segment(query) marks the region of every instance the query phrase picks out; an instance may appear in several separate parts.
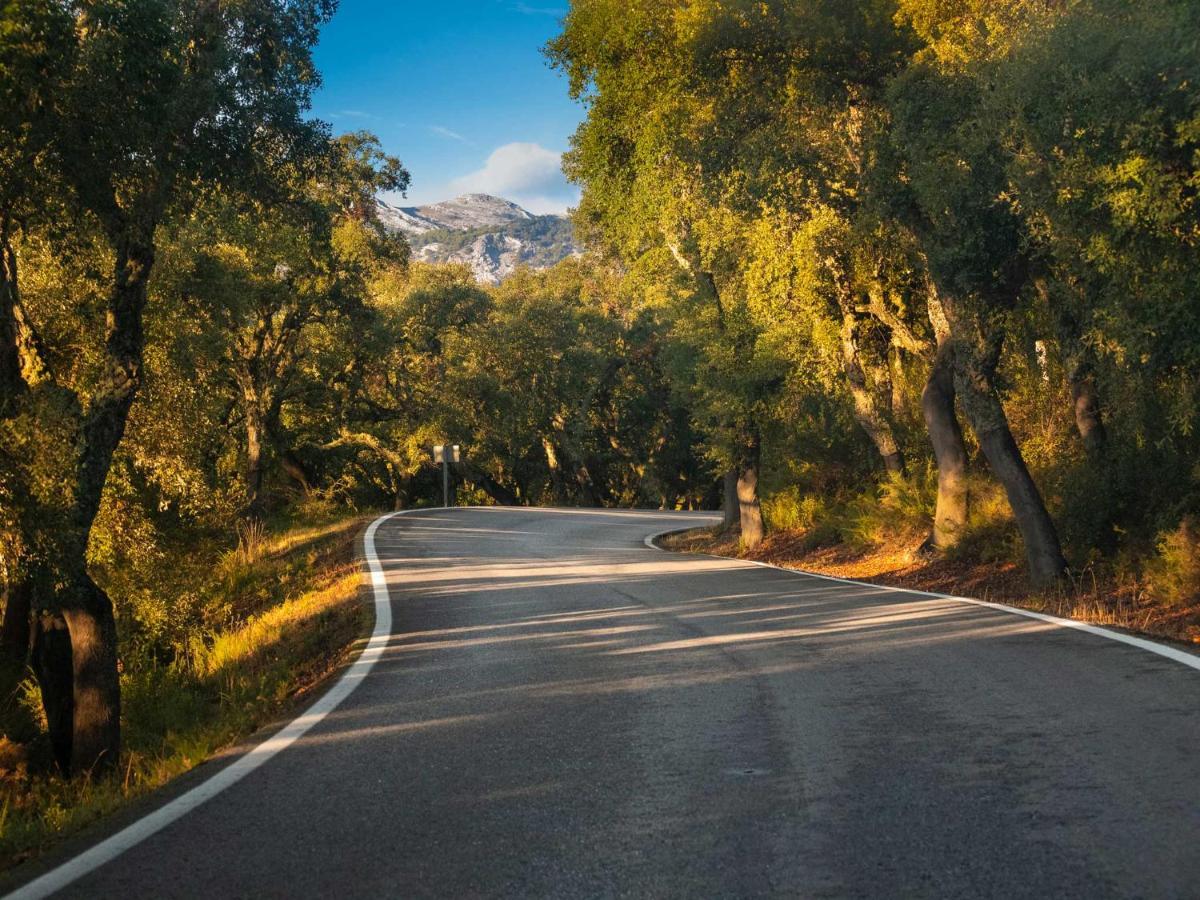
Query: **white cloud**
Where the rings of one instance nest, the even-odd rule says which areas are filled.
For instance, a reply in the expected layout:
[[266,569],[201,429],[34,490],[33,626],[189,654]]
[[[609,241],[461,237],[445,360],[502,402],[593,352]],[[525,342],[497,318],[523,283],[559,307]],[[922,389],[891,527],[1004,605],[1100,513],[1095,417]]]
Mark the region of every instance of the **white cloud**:
[[568,183],[561,169],[561,153],[549,150],[535,143],[515,142],[500,147],[491,153],[483,168],[453,180],[450,187],[457,193],[486,193],[509,199],[538,214],[564,211],[578,199],[578,190]]
[[472,144],[471,141],[459,133],[440,125],[432,125],[428,127],[432,133],[467,144]]
[[517,2],[511,8],[517,12],[526,15],[542,15],[551,16],[557,18],[564,18],[567,14],[569,10],[559,7],[542,7],[534,6],[521,2]]

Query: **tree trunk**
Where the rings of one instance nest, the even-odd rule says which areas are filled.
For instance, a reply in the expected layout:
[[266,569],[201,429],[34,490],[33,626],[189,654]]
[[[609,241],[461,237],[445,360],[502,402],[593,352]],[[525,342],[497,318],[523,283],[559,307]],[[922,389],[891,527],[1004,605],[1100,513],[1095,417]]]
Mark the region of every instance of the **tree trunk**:
[[34,624],[31,651],[31,665],[38,683],[47,724],[47,732],[55,759],[63,774],[71,774],[74,726],[74,677],[71,640],[65,619],[60,615],[44,613],[38,616]]
[[557,506],[567,506],[567,494],[562,474],[557,451],[552,442],[547,438],[543,438],[542,442],[547,461],[552,491],[553,503]]
[[16,307],[17,301],[17,260],[10,242],[7,223],[0,225],[0,417],[9,417],[13,405],[24,387],[21,369],[18,328]]
[[1072,395],[1074,417],[1078,433],[1088,455],[1094,457],[1103,454],[1107,441],[1107,435],[1100,407],[1099,396],[1094,377],[1090,371],[1090,367],[1077,364],[1071,366],[1068,377]]
[[871,390],[861,361],[856,337],[857,317],[853,311],[847,308],[842,312],[841,344],[843,355],[843,367],[853,402],[855,418],[875,446],[887,472],[895,474],[904,474],[905,462],[891,425],[881,410],[875,393]]
[[723,478],[723,530],[727,532],[732,530],[740,522],[740,509],[738,497],[738,468],[734,467],[727,471]]
[[279,459],[281,468],[298,486],[306,497],[311,491],[312,480],[302,460],[291,450],[280,455]]
[[72,598],[62,611],[70,637],[73,681],[73,715],[74,723],[71,754],[71,772],[76,775],[113,766],[120,752],[120,692],[117,651],[117,632],[111,601],[81,567],[71,588]]
[[958,542],[967,525],[969,508],[967,470],[968,460],[962,432],[955,409],[953,344],[950,339],[949,328],[938,300],[931,294],[929,314],[937,340],[937,348],[927,383],[922,395],[922,412],[933,449],[938,472],[938,487],[933,530],[926,546],[945,551]]
[[[38,607],[58,611],[69,636],[69,657],[56,648],[62,628],[42,628],[43,655],[39,677],[45,698],[47,683],[57,691],[70,684],[72,729],[69,770],[74,774],[103,771],[117,764],[120,747],[120,691],[117,661],[117,636],[111,601],[86,573],[86,550],[89,534],[101,502],[112,458],[124,434],[130,408],[141,382],[144,341],[143,317],[154,253],[150,239],[137,240],[135,236],[122,236],[116,243],[116,268],[107,311],[105,348],[107,372],[83,414],[70,529],[53,553],[57,576],[49,580],[54,594]],[[67,703],[60,698],[52,702],[57,715]]]
[[1031,580],[1036,586],[1047,586],[1059,580],[1068,569],[1056,530],[1037,487],[1030,474],[1014,438],[993,383],[993,374],[999,355],[999,339],[982,351],[963,342],[955,342],[955,385],[989,466],[1003,487],[1024,541]]
[[579,488],[580,505],[592,508],[599,508],[603,506],[597,487],[593,480],[587,465],[581,461],[574,461],[575,474],[576,482]]
[[245,468],[244,472],[245,486],[250,507],[254,511],[260,503],[263,475],[263,466],[264,418],[261,410],[254,397],[246,395],[244,411],[246,444],[245,449]]
[[747,548],[752,548],[762,541],[765,531],[757,488],[761,450],[760,441],[756,438],[751,445],[739,469],[736,488],[739,506],[742,545]]
[[2,624],[0,628],[0,708],[13,700],[17,686],[25,676],[29,657],[31,638],[32,586],[31,579],[24,573],[18,570],[11,560],[6,560],[8,570],[3,589],[4,611]]
[[1092,299],[1085,288],[1074,282],[1059,283],[1066,292],[1055,297],[1046,279],[1039,279],[1036,284],[1039,295],[1050,308],[1065,366],[1068,385],[1071,391],[1074,421],[1087,455],[1094,457],[1102,454],[1107,442],[1107,435],[1102,416],[1100,400],[1093,369],[1094,357],[1093,349],[1085,342],[1078,312],[1089,308]]
[[517,495],[495,479],[487,472],[464,460],[460,465],[466,480],[478,485],[494,500],[502,506],[517,506],[521,504]]

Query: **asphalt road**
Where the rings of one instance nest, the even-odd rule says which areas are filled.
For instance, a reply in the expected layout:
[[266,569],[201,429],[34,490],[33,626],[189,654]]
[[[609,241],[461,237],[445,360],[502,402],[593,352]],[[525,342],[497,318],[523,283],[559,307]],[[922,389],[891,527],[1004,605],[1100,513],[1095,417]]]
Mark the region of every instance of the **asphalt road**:
[[605,897],[609,896],[994,897],[1194,897],[1200,895],[1200,672],[1136,648],[994,610],[889,590],[840,584],[731,561],[673,555],[644,547],[645,535],[690,521],[682,514],[472,509],[423,513],[391,520],[376,535],[392,597],[393,637],[381,660],[344,703],[296,743],[218,796],[65,889],[71,897]]

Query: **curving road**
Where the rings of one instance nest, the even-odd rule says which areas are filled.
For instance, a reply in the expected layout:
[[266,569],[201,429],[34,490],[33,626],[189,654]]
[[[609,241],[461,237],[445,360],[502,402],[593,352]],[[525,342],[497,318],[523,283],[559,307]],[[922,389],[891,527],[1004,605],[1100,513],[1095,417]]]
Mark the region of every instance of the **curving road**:
[[[738,562],[672,555],[643,546],[645,535],[704,520],[692,514],[462,508],[389,519],[375,536],[392,597],[392,638],[377,664],[342,704],[303,737],[220,794],[64,889],[70,897],[508,897],[687,896],[1186,897],[1200,890],[1200,671],[1130,646],[995,610],[886,589],[837,583]],[[208,778],[221,764],[209,764],[174,792]]]

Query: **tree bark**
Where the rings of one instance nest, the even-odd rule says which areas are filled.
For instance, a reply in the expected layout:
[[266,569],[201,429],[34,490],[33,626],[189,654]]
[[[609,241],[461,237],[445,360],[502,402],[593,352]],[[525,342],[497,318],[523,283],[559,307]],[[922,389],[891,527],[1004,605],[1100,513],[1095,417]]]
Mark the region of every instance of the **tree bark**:
[[937,348],[928,379],[922,395],[922,412],[933,449],[938,472],[938,488],[933,529],[927,545],[938,550],[946,550],[958,542],[967,526],[969,506],[967,472],[968,460],[962,432],[955,409],[954,354],[947,321],[939,302],[931,290],[929,301],[929,315],[937,341]]
[[0,223],[0,417],[8,417],[24,387],[19,350],[19,336],[16,310],[17,300],[17,260],[10,241],[7,223]]
[[71,772],[76,775],[113,766],[120,752],[120,690],[118,668],[116,627],[111,601],[81,567],[71,587],[71,596],[64,608],[63,615],[70,635],[73,684],[73,730],[71,754]]
[[757,487],[760,464],[761,446],[759,439],[755,437],[748,450],[738,471],[737,486],[741,532],[741,542],[744,547],[751,548],[759,544],[765,535],[765,530]]
[[563,479],[557,450],[551,441],[547,438],[543,438],[542,442],[547,461],[551,485],[553,502],[557,506],[567,506],[567,493]]
[[3,589],[4,612],[2,625],[0,625],[0,707],[12,701],[17,686],[25,676],[31,643],[32,584],[30,577],[19,569],[16,560],[6,560],[7,572]]
[[246,443],[245,448],[245,468],[244,472],[245,486],[251,510],[257,510],[260,504],[263,476],[264,418],[255,398],[247,396],[245,400],[244,414]]
[[1024,542],[1031,580],[1036,586],[1048,586],[1062,578],[1068,568],[1057,533],[1040,493],[1030,474],[1014,438],[993,383],[994,371],[999,357],[1000,339],[995,337],[987,347],[979,348],[966,341],[957,341],[955,348],[955,385],[989,466],[1003,486]]
[[31,651],[31,664],[40,689],[47,725],[47,731],[54,757],[63,774],[71,774],[74,725],[74,706],[73,689],[74,677],[71,640],[65,619],[58,614],[42,613],[34,623]]
[[[112,459],[124,433],[128,415],[141,380],[144,342],[143,317],[154,252],[149,236],[123,235],[116,242],[116,267],[107,310],[105,347],[107,372],[82,417],[70,528],[54,551],[55,578],[47,579],[47,597],[34,597],[38,608],[56,610],[69,636],[70,653],[64,654],[57,646],[63,629],[42,624],[39,678],[45,700],[50,685],[52,695],[69,685],[72,729],[69,762],[71,774],[103,771],[117,764],[120,748],[120,691],[117,661],[117,634],[111,601],[86,573],[86,546],[99,507]],[[63,716],[67,701],[53,695],[46,707],[48,718]],[[61,753],[64,741],[60,736],[56,749]]]
[[739,477],[738,468],[734,466],[723,475],[723,530],[727,532],[731,530],[740,523],[740,507],[738,497],[738,481]]

